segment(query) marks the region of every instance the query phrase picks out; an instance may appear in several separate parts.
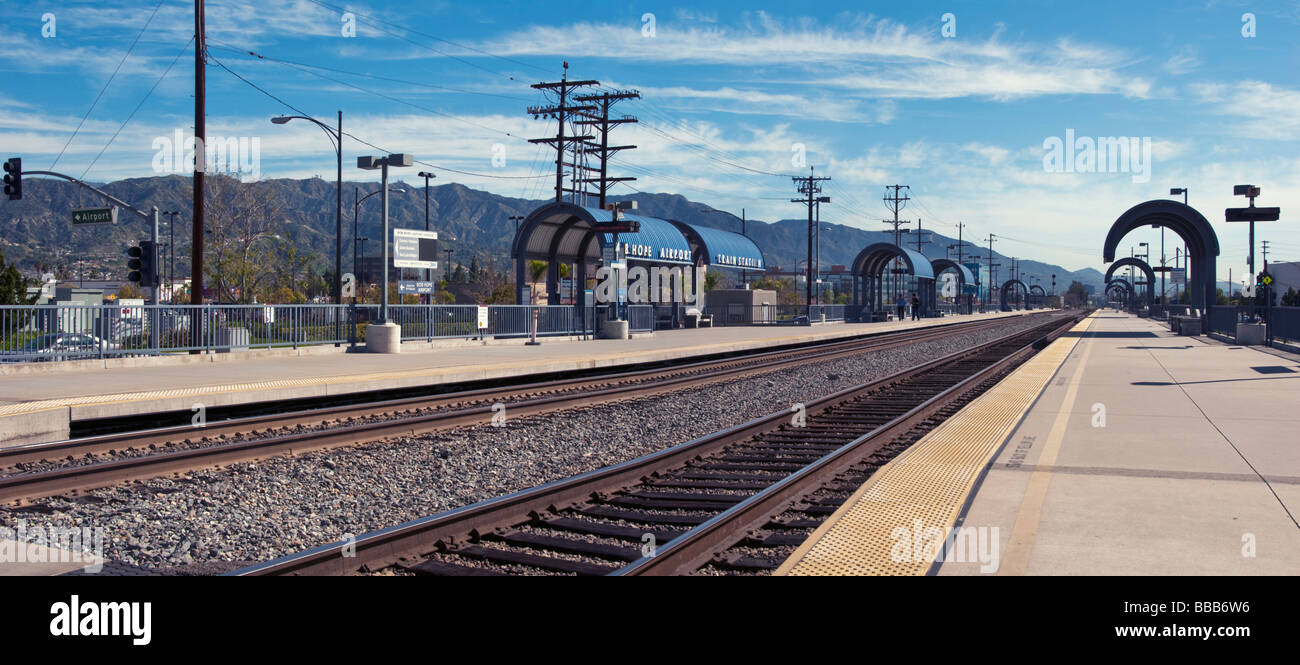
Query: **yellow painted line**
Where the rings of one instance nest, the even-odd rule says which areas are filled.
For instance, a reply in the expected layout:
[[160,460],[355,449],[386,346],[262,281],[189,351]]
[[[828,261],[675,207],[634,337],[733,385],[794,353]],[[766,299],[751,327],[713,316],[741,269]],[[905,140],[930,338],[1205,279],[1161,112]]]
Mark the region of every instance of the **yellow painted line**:
[[[1080,336],[1061,337],[874,474],[776,570],[775,575],[924,575],[934,561],[935,552],[918,545],[953,526],[981,473],[1076,346]],[[1081,333],[1093,323],[1090,318],[1073,327],[1072,333]]]
[[1070,417],[1093,346],[1090,340],[1083,342],[1082,354],[1068,385],[1061,407],[1057,414],[1029,480],[998,575],[1023,575],[1027,572],[1029,561],[1042,513],[1042,509],[1051,481],[1050,469],[1054,466],[1067,430]]
[[[529,362],[505,362],[477,365],[457,365],[365,374],[351,374],[193,387],[28,401],[0,406],[0,417],[32,413],[40,411],[77,406],[101,405],[226,394],[232,393],[297,388],[434,376],[470,370],[481,373],[502,370],[518,370],[529,367],[546,367],[559,363],[580,361],[588,365],[593,362],[626,360],[640,356],[654,356],[666,349],[646,349],[630,353],[612,353],[563,359],[548,359]],[[705,353],[721,349],[732,349],[749,343],[762,342],[746,348],[757,348],[794,341],[804,341],[812,339],[831,339],[860,333],[856,331],[838,335],[819,335],[814,333],[759,339],[754,338],[673,348],[672,352],[678,356],[689,355],[696,350]],[[913,325],[902,322],[883,327],[872,328],[872,331],[890,331],[911,328],[924,328],[939,325],[940,322]]]

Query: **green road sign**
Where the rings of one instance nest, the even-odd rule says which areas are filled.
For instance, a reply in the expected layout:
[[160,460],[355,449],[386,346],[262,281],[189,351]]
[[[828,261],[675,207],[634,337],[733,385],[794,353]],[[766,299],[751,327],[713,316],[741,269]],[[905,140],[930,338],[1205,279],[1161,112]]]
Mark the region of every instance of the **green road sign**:
[[118,217],[118,208],[115,206],[107,207],[76,209],[72,210],[72,224],[77,225],[116,224]]

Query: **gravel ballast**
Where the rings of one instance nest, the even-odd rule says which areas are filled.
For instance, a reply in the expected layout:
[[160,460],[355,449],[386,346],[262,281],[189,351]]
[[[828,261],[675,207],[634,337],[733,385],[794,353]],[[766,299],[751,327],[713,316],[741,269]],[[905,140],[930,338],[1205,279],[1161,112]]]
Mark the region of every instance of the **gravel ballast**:
[[996,327],[945,340],[927,342],[655,396],[531,417],[511,418],[507,407],[504,426],[483,425],[263,461],[92,491],[75,499],[52,497],[24,507],[0,509],[0,525],[15,527],[20,519],[31,529],[43,525],[105,528],[105,557],[129,565],[160,569],[203,563],[205,572],[276,557],[621,462],[917,365],[1043,323],[1041,318],[1016,317]]

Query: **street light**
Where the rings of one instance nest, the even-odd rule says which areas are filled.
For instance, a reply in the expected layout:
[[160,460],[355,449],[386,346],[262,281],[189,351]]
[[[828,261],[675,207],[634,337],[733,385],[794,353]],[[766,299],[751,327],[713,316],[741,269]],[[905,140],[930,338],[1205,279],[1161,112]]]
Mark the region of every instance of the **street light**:
[[[425,231],[430,231],[429,212],[429,180],[437,176],[430,172],[421,171],[417,175],[425,180],[424,188],[425,198]],[[425,269],[424,274],[426,282],[432,280],[431,270]],[[432,292],[426,297],[426,304],[431,304]]]
[[[358,219],[359,205],[367,199],[381,192],[377,190],[359,198],[359,188],[354,185],[354,224],[353,241],[354,253],[352,265],[355,279],[360,280],[359,273],[357,246],[360,241],[368,240],[369,239],[359,237]],[[400,188],[388,188],[392,192],[402,194],[407,191]],[[354,296],[354,305],[355,303],[355,294]]]
[[341,268],[342,246],[342,224],[341,220],[342,204],[342,111],[338,110],[338,126],[335,130],[321,122],[308,116],[278,116],[270,119],[273,124],[283,125],[295,119],[302,119],[312,122],[322,129],[331,139],[336,149],[337,165],[336,194],[336,255],[334,277],[334,298],[336,304],[342,304],[342,283]]
[[395,153],[385,157],[363,156],[357,158],[357,167],[366,170],[381,170],[381,203],[383,224],[382,229],[382,271],[383,279],[381,291],[381,304],[380,317],[385,326],[390,325],[388,314],[388,276],[389,254],[389,198],[388,193],[389,167],[411,167],[414,162],[412,155],[405,153]]

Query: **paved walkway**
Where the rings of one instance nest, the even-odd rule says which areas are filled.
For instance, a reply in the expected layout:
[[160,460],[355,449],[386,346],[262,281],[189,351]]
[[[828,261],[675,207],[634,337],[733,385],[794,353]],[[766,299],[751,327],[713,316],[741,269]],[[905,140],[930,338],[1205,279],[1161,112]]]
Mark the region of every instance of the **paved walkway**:
[[[1300,575],[1300,356],[1173,335],[1153,321],[1112,313],[1097,313],[1075,339],[1063,338],[1052,346],[1071,344],[1063,360],[1027,396],[989,391],[880,472],[785,564],[783,572],[816,572],[831,553],[842,569],[872,567],[887,574],[1116,575]],[[924,460],[944,460],[950,449],[977,446],[980,434],[968,426],[975,421],[1006,425],[983,455],[985,476],[950,473],[924,478],[958,492],[947,500],[959,509],[937,522],[933,505],[892,503],[893,517],[868,524],[851,517],[866,501],[882,502],[937,468]],[[951,557],[932,567],[933,556],[904,570],[897,565],[899,534],[916,531],[920,529],[962,527],[955,537],[969,545],[962,560]]]

